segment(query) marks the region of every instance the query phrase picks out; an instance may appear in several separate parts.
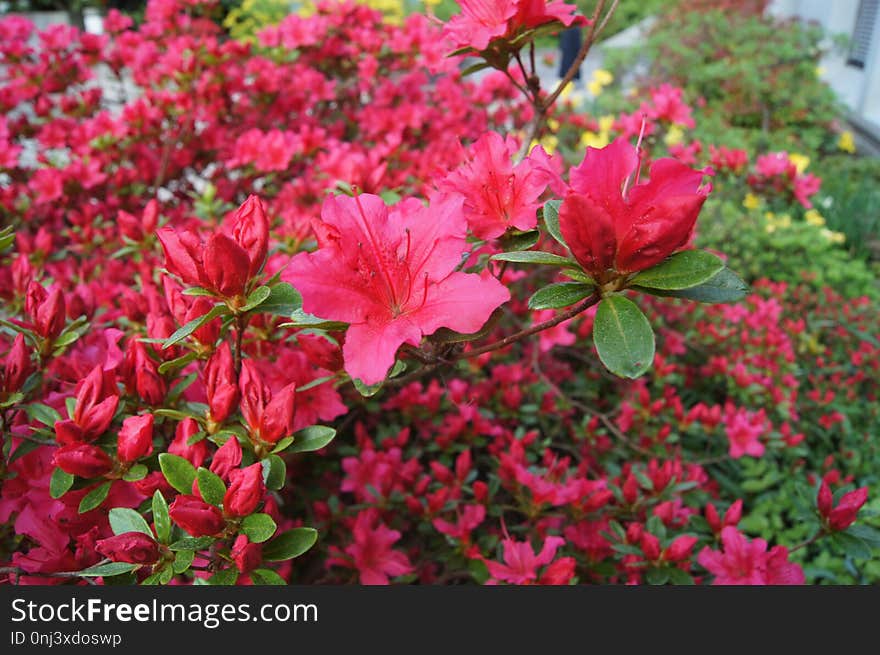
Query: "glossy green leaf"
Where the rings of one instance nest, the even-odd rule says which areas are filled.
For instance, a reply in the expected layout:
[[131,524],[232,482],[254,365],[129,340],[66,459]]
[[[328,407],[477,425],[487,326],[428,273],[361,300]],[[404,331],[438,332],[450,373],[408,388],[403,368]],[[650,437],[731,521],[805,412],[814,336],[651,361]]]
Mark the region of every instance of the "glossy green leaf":
[[167,502],[161,492],[158,488],[154,493],[152,500],[152,515],[157,537],[159,542],[165,544],[169,543],[171,536],[171,522]]
[[578,267],[577,263],[570,259],[550,253],[539,251],[519,251],[517,252],[510,252],[500,253],[492,256],[491,259],[497,261],[505,261],[514,263],[537,264],[567,267]]
[[255,513],[244,518],[241,525],[241,530],[248,538],[252,543],[261,543],[271,538],[275,532],[277,527],[274,521],[268,514],[260,513]]
[[139,532],[147,535],[152,538],[153,534],[146,520],[134,509],[117,507],[110,510],[108,518],[114,535],[117,535],[129,532]]
[[191,494],[193,483],[196,477],[196,470],[189,461],[179,456],[169,453],[160,453],[159,458],[160,468],[168,483],[179,492],[185,494]]
[[263,547],[263,560],[268,561],[285,561],[300,556],[311,548],[317,540],[318,534],[314,528],[301,527],[285,531]]
[[724,267],[723,261],[717,256],[706,251],[698,250],[689,250],[674,254],[661,263],[651,268],[639,272],[631,281],[633,285],[654,289],[667,290],[682,290],[694,287],[708,281],[718,274]]
[[57,499],[63,496],[71,487],[75,480],[75,476],[66,472],[59,468],[55,468],[50,478],[50,482],[49,489],[51,498]]
[[668,291],[639,287],[637,286],[633,288],[658,296],[680,298],[703,303],[731,303],[741,301],[749,293],[749,286],[735,273],[727,268],[723,268],[712,279],[693,287],[676,291]]
[[561,200],[550,200],[543,206],[543,219],[548,232],[556,241],[563,245],[567,246],[561,232],[559,221],[559,209],[561,205]]
[[650,368],[653,362],[655,350],[654,333],[646,317],[633,302],[623,296],[615,295],[604,298],[599,303],[593,326],[593,337],[600,359],[607,369],[620,377],[637,378]]
[[196,478],[199,490],[203,500],[211,505],[220,506],[226,493],[226,486],[220,477],[208,469],[201,467],[196,471]]
[[111,482],[107,481],[87,493],[82,499],[79,505],[78,512],[81,514],[95,509],[103,503],[110,491]]
[[223,304],[217,304],[205,314],[190,321],[186,324],[175,331],[163,344],[163,350],[170,347],[181,341],[208,322],[217,317],[228,313],[228,308]]
[[533,310],[552,309],[567,307],[589,296],[594,290],[593,286],[577,282],[564,282],[549,285],[538,290],[528,301],[528,307]]
[[336,437],[336,430],[326,426],[316,425],[307,427],[295,433],[293,444],[288,448],[287,452],[309,452],[318,450],[329,444]]

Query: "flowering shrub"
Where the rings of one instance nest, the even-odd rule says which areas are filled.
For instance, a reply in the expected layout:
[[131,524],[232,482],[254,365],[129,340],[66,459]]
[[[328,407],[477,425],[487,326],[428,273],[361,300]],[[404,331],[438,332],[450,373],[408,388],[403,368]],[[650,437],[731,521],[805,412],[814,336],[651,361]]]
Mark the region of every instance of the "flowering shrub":
[[[699,150],[682,147],[677,159],[660,156],[664,135],[695,125],[694,112],[675,86],[652,86],[637,112],[601,122],[581,115],[563,95],[568,79],[551,91],[542,89],[528,54],[541,33],[576,23],[588,31],[582,57],[610,18],[601,0],[588,18],[563,3],[463,3],[462,14],[440,27],[415,14],[397,27],[361,4],[319,4],[312,16],[290,16],[248,42],[221,40],[207,0],[151,0],[139,29],[112,11],[100,37],[57,26],[29,41],[31,26],[17,17],[0,20],[2,215],[0,419],[4,478],[0,495],[2,576],[11,583],[274,584],[297,582],[550,584],[703,582],[765,584],[851,580],[850,559],[869,559],[879,533],[864,522],[877,458],[867,443],[876,423],[878,346],[871,302],[764,280],[750,290],[717,254],[693,248],[699,213],[712,194],[711,168],[695,168]],[[455,46],[493,70],[477,83],[463,79]],[[601,148],[548,149],[584,129],[605,137]],[[714,152],[733,176],[749,174],[740,154]]]

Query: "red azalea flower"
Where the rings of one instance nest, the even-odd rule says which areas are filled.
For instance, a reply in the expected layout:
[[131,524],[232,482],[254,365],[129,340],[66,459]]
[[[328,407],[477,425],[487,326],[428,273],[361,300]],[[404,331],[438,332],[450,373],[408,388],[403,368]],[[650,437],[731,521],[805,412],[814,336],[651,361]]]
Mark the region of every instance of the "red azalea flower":
[[623,139],[618,139],[603,149],[588,148],[582,164],[571,171],[570,188],[560,208],[559,219],[561,232],[571,252],[586,272],[600,282],[619,274],[631,273],[655,266],[689,242],[699,212],[712,186],[700,186],[704,171],[693,170],[673,159],[661,159],[654,161],[650,168],[650,181],[639,184],[638,173],[640,164],[638,150]]

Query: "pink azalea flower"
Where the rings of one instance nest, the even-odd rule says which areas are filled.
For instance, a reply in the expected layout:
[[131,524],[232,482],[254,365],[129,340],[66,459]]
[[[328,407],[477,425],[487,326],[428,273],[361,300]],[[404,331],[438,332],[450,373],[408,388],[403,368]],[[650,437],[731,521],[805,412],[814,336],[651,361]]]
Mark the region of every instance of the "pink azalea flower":
[[360,583],[367,585],[388,585],[390,577],[396,577],[410,573],[413,568],[407,556],[403,553],[394,550],[390,547],[401,538],[401,532],[390,529],[382,523],[377,510],[369,509],[359,512],[352,531],[355,541],[344,550],[353,559],[354,567],[360,572]]
[[320,247],[315,253],[303,253],[293,259],[287,271],[287,278],[302,294],[304,311],[332,320],[350,323],[343,350],[345,371],[369,385],[382,381],[394,362],[397,350],[404,343],[418,345],[422,337],[444,327],[463,333],[478,331],[496,308],[509,299],[509,292],[494,278],[454,271],[466,250],[464,217],[461,212],[461,198],[439,197],[427,208],[414,198],[403,202],[389,211],[379,196],[364,194],[355,198],[331,197],[324,202],[321,221],[316,223]]
[[546,538],[540,552],[536,556],[529,541],[518,542],[508,538],[503,541],[503,554],[504,564],[492,561],[485,562],[494,582],[501,581],[513,584],[530,584],[538,579],[538,568],[548,565],[554,558],[559,547],[565,543],[563,538],[555,536],[551,536]]
[[510,227],[525,231],[534,228],[537,223],[536,211],[540,205],[539,199],[547,187],[550,177],[547,170],[534,164],[531,158],[527,157],[514,167],[511,160],[518,148],[515,140],[510,137],[505,138],[495,132],[488,132],[479,138],[472,147],[472,158],[440,182],[440,188],[463,195],[465,216],[474,235],[481,239],[499,238]]
[[557,21],[568,27],[577,21],[584,24],[585,18],[574,15],[578,7],[555,0],[548,3],[544,0],[459,0],[462,11],[450,19],[445,28],[446,34],[453,40],[456,48],[470,46],[478,50],[485,50],[491,41],[501,38],[509,38],[524,30]]
[[783,546],[776,546],[767,552],[767,542],[762,539],[749,540],[732,526],[723,528],[721,535],[723,551],[712,550],[707,546],[698,555],[698,563],[716,576],[713,585],[759,585],[804,584],[805,579],[803,571],[799,565],[788,561],[788,550]]

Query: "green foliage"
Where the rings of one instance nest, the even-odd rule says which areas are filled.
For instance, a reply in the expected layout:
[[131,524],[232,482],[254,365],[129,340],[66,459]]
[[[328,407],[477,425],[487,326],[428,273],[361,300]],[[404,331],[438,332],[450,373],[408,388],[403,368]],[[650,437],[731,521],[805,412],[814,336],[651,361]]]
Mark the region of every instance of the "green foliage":
[[872,157],[858,158],[843,154],[825,158],[817,162],[815,173],[822,178],[822,191],[817,197],[817,206],[826,220],[829,229],[843,233],[846,237],[846,248],[856,257],[880,263],[880,160]]
[[762,277],[792,283],[805,283],[817,291],[827,285],[845,297],[850,298],[865,295],[875,298],[880,297],[880,289],[876,276],[864,262],[855,258],[843,247],[830,240],[821,228],[793,218],[786,227],[775,227],[769,223],[762,210],[749,210],[733,200],[710,199],[703,208],[697,242],[701,247],[722,252],[728,257],[728,265],[750,283]]

